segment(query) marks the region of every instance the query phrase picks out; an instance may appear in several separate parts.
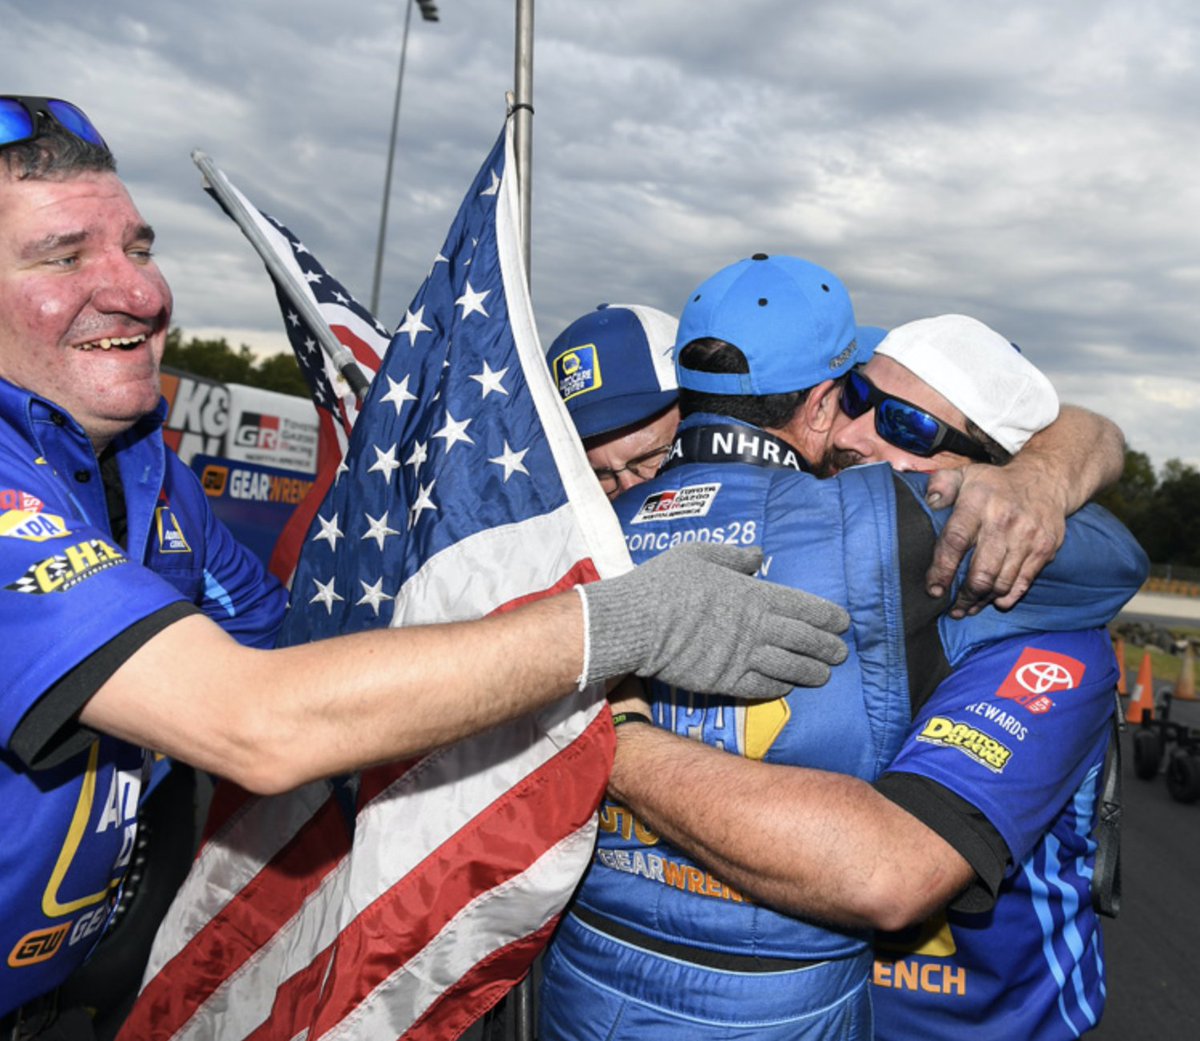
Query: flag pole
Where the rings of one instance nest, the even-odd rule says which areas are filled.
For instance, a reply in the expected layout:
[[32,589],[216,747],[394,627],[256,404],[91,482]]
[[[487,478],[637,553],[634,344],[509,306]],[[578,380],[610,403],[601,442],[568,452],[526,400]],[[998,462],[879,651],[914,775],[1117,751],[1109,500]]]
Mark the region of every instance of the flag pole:
[[206,186],[216,197],[258,253],[272,276],[313,332],[324,351],[359,399],[365,397],[369,384],[350,351],[337,339],[315,303],[298,286],[293,276],[271,248],[255,225],[240,197],[232,189],[226,177],[207,154],[200,150],[194,150],[191,154],[193,161],[205,178]]
[[527,283],[531,276],[531,174],[532,140],[533,38],[534,0],[516,0],[515,66],[514,75],[514,146],[519,192],[523,258]]
[[[515,31],[514,96],[511,108],[514,120],[514,153],[517,176],[522,257],[526,284],[531,286],[531,174],[532,144],[533,36],[534,0],[515,0],[516,27]],[[514,1006],[513,1015],[516,1041],[534,1041],[534,1014],[531,970],[513,990]]]

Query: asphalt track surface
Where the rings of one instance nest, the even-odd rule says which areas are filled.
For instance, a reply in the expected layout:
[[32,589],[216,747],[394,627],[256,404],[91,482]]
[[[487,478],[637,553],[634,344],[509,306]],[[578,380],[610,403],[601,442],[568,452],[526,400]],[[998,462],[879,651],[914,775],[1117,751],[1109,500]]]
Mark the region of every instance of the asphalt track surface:
[[1086,1036],[1090,1041],[1196,1041],[1200,1038],[1200,802],[1185,805],[1171,800],[1163,775],[1145,782],[1133,775],[1129,732],[1123,737],[1122,902],[1120,917],[1104,922],[1109,998],[1100,1026]]

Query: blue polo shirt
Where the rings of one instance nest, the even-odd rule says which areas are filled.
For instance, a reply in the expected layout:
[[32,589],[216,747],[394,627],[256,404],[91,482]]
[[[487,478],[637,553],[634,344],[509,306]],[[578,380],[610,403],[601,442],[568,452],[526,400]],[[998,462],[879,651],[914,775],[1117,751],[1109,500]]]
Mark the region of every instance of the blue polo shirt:
[[[0,380],[0,628],[5,640],[3,684],[0,691],[0,919],[0,1015],[63,982],[100,938],[131,855],[146,753],[137,746],[89,731],[76,718],[88,699],[148,639],[185,615],[201,611],[246,645],[272,647],[287,593],[212,515],[198,480],[161,441],[164,406],[115,440],[102,465],[80,424],[57,405]],[[121,517],[121,530],[114,534],[109,515]]]

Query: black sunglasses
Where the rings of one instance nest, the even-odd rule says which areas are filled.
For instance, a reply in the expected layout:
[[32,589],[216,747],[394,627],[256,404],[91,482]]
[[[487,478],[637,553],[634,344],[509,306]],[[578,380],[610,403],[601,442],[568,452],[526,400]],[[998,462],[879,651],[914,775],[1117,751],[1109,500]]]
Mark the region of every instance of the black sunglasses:
[[76,106],[60,99],[33,96],[3,95],[0,99],[0,148],[35,140],[41,135],[41,119],[45,118],[80,139],[108,151],[108,146],[99,132],[83,111]]
[[887,442],[913,455],[928,457],[940,452],[949,451],[977,461],[989,461],[985,448],[972,438],[909,402],[881,391],[859,371],[851,370],[840,395],[841,410],[852,419],[857,419],[873,408],[875,412],[875,432]]

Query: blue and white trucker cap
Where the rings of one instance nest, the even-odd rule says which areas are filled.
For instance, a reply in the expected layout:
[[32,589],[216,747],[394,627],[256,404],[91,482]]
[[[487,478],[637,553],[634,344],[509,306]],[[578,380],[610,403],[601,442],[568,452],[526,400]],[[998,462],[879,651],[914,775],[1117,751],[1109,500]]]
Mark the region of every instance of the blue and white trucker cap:
[[[835,275],[799,257],[759,254],[724,268],[697,287],[682,312],[676,343],[676,374],[680,388],[713,394],[758,396],[806,389],[847,372],[860,359],[853,308],[847,291]],[[692,340],[715,337],[741,349],[751,369],[747,374],[703,372],[684,368],[678,361],[679,351]]]
[[603,304],[571,323],[552,343],[546,356],[554,381],[581,438],[588,439],[652,418],[678,400],[672,353],[678,323],[669,314],[648,306],[624,304]]

